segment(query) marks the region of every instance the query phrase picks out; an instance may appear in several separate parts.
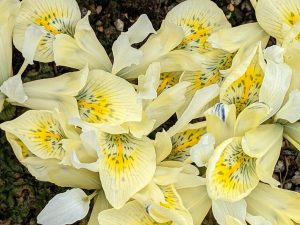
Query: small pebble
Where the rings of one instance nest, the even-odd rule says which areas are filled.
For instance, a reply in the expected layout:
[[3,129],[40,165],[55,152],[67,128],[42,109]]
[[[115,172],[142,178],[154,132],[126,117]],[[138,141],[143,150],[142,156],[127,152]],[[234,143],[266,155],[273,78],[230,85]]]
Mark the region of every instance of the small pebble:
[[290,190],[292,188],[292,184],[293,183],[289,182],[284,185],[284,189]]
[[282,172],[286,169],[285,168],[284,164],[282,160],[279,160],[276,165],[274,171],[277,172]]
[[296,185],[300,185],[300,176],[298,175],[296,175],[292,177],[291,182]]
[[114,24],[117,30],[122,32],[124,28],[124,22],[122,20],[118,19],[114,22]]
[[99,14],[100,14],[102,10],[102,6],[100,5],[96,7],[96,13]]
[[235,6],[239,5],[242,1],[243,0],[231,0],[231,4],[235,5]]
[[227,9],[231,12],[233,12],[235,8],[233,4],[232,5],[231,3],[227,5]]

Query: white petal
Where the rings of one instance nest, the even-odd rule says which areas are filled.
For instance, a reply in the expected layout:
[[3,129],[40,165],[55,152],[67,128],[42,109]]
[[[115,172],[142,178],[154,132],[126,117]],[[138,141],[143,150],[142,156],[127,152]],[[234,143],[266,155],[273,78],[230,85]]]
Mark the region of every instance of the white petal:
[[156,33],[156,32],[153,27],[151,22],[146,14],[142,14],[134,24],[129,28],[127,32],[124,33],[128,36],[128,37],[130,44],[133,44],[142,42],[148,35],[152,33]]
[[272,61],[278,64],[283,63],[284,63],[283,57],[284,55],[284,48],[281,47],[277,45],[273,45],[263,50],[264,58],[268,61]]
[[45,208],[41,211],[37,218],[37,222],[44,225],[60,225],[71,224],[85,217],[89,210],[89,204],[90,202],[87,195],[80,189],[73,189],[57,195],[49,201]]
[[34,25],[32,25],[28,27],[25,33],[24,42],[22,52],[23,56],[25,59],[29,64],[33,64],[33,60],[35,56],[35,53],[40,42],[42,37],[46,34],[45,30],[40,26]]
[[[254,43],[258,41],[263,41],[266,45],[269,38],[269,35],[260,27],[258,23],[248,23],[235,27],[222,29],[216,32],[212,33],[212,35],[208,38],[208,42],[210,42],[214,48],[220,48],[227,51],[231,52],[235,52],[236,51],[240,48],[245,45]],[[231,37],[236,37],[234,38]]]
[[160,63],[156,62],[151,64],[150,64],[147,70],[145,75],[140,75],[138,78],[138,89],[137,87],[138,94],[138,98],[143,99],[153,99],[157,97],[157,93],[156,91],[159,85],[160,79]]
[[265,124],[257,127],[245,133],[245,134],[242,139],[242,147],[245,153],[250,156],[258,158],[263,156],[268,151],[274,148],[274,143],[278,142],[278,138],[280,141],[282,138],[283,128],[281,125],[275,124]]
[[73,153],[72,151],[71,157],[71,161],[73,166],[77,169],[85,169],[89,170],[93,172],[97,172],[99,171],[98,168],[99,163],[98,161],[91,163],[84,163],[80,162],[80,161],[77,156],[75,150]]
[[158,163],[164,160],[171,152],[172,148],[172,144],[171,139],[167,133],[168,132],[163,131],[161,132],[156,133],[154,144],[155,149],[156,153],[156,159],[157,163]]
[[[139,49],[143,54],[140,60],[140,64],[131,66],[119,72],[118,75],[126,79],[137,78],[140,74],[144,74],[148,67],[151,63],[156,61],[160,61],[160,58],[164,56],[176,47],[181,41],[183,37],[183,30],[178,26],[174,24],[164,21],[161,26],[157,33],[150,36],[145,44]],[[126,52],[124,58],[128,57]]]
[[24,90],[23,83],[21,79],[21,75],[15,75],[4,82],[0,88],[1,92],[6,95],[9,99],[9,101],[20,103],[24,103],[28,98]]
[[112,47],[112,51],[114,56],[114,61],[112,69],[112,73],[115,74],[117,73],[124,68],[132,65],[136,65],[140,63],[141,58],[143,55],[142,51],[136,49],[132,47],[131,48],[131,43],[129,41],[128,36],[123,33],[122,33],[114,43]]
[[213,152],[215,143],[215,139],[213,135],[209,133],[203,135],[198,143],[192,147],[191,146],[190,152],[192,159],[193,162],[199,167],[205,166]]

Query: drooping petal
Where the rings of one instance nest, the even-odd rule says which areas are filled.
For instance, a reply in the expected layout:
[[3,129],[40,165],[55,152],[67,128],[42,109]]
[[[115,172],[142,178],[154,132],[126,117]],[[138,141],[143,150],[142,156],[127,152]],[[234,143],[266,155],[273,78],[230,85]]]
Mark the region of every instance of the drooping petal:
[[106,133],[100,133],[99,168],[100,177],[106,197],[110,203],[115,208],[120,208],[137,192],[147,185],[154,175],[156,164],[155,151],[154,146],[152,141],[146,137],[139,139],[127,134],[113,135]]
[[194,126],[188,126],[184,129],[178,133],[171,137],[172,145],[172,149],[170,154],[168,157],[169,160],[184,161],[190,156],[190,149],[198,143],[201,138],[206,132],[206,123],[200,123],[202,122],[195,124],[192,125]]
[[61,141],[67,138],[65,133],[61,125],[58,120],[52,112],[48,111],[38,111],[30,110],[20,116],[12,121],[9,121],[1,124],[1,129],[2,129],[18,137],[26,146],[33,153],[37,156],[44,159],[50,158],[61,159],[65,156],[67,150],[63,149]]
[[[178,26],[174,24],[164,21],[161,26],[160,30],[157,31],[157,33],[150,36],[145,44],[139,49],[143,54],[139,64],[131,66],[120,71],[117,75],[126,79],[137,78],[139,75],[144,74],[148,67],[152,62],[159,61],[161,57],[165,56],[167,54],[177,46],[181,41],[184,35],[182,29]],[[177,60],[174,64],[178,64]]]
[[260,64],[261,58],[259,52],[261,47],[260,44],[253,44],[242,50],[236,56],[233,61],[232,67],[227,71],[227,77],[221,87],[220,92],[220,102],[228,104],[235,104],[237,113],[238,114],[245,108],[249,105],[259,100],[259,91],[263,81],[264,75],[261,63]]
[[[264,47],[266,45],[269,38],[269,35],[265,33],[265,31],[260,27],[258,23],[248,23],[232,28],[225,28],[213,33],[208,39],[208,40],[214,48],[219,48],[225,50],[229,52],[235,52],[241,48],[242,46],[254,43],[258,41],[262,41]],[[234,37],[236,38],[231,38]]]
[[78,69],[82,69],[87,63],[90,69],[102,69],[110,73],[112,66],[110,60],[103,47],[98,40],[88,20],[89,12],[85,17],[78,21],[75,31],[74,38],[68,34],[59,34],[55,36],[55,40],[53,44],[54,57],[56,64]]
[[90,201],[84,191],[77,189],[72,189],[67,191],[63,193],[58,194],[51,199],[46,206],[40,213],[37,218],[37,222],[43,225],[71,224],[75,222],[84,218],[87,214],[89,210],[89,205]]
[[24,103],[28,98],[24,90],[23,84],[21,79],[21,75],[16,75],[14,76],[3,82],[3,83],[0,88],[0,91],[8,97],[8,101],[10,101],[20,103]]
[[255,102],[243,110],[237,118],[234,128],[234,135],[238,136],[242,136],[246,132],[258,126],[265,121],[265,120],[269,114],[270,110],[269,106],[263,103],[257,102]]
[[227,225],[227,217],[230,216],[238,220],[245,222],[246,216],[246,209],[247,205],[244,199],[234,202],[228,202],[220,200],[213,200],[212,203],[212,210],[215,218],[220,225]]
[[25,59],[29,64],[33,64],[35,62],[33,62],[37,48],[42,39],[46,34],[46,32],[42,26],[40,26],[33,24],[34,25],[30,25],[26,30],[24,40],[24,44],[22,50],[22,54]]
[[123,79],[101,70],[94,70],[89,73],[87,82],[84,88],[80,91],[76,97],[79,112],[82,120],[89,123],[105,123],[107,122],[117,124],[129,121],[140,121],[142,118],[142,109],[141,105],[137,103],[137,94],[131,84]]
[[167,131],[170,136],[172,136],[179,132],[193,119],[198,117],[202,109],[212,100],[219,94],[219,89],[218,85],[214,84],[209,86],[202,89],[198,90],[192,99],[190,103],[183,113],[181,117],[177,120],[176,124],[173,126]]
[[260,183],[246,199],[247,203],[247,211],[253,215],[262,216],[273,224],[285,224],[292,225],[295,223],[300,223],[299,204],[300,198],[300,194],[296,192],[291,191],[278,188],[272,187],[266,184]]
[[16,17],[18,14],[21,3],[17,0],[2,0],[0,3],[0,9],[2,12],[0,16],[0,46],[1,50],[0,57],[1,64],[0,71],[0,85],[12,75],[12,36],[13,28],[15,23]]
[[76,96],[81,89],[85,86],[88,77],[89,71],[87,66],[86,66],[81,70],[79,71],[66,73],[57,77],[44,79],[41,79],[29,82],[23,84],[25,92],[28,93],[29,96],[34,93],[37,94],[37,93],[46,95],[52,95],[56,94],[57,95]]
[[68,0],[64,1],[56,0],[52,1],[48,0],[43,1],[33,0],[26,0],[22,2],[22,6],[17,18],[16,23],[14,30],[14,43],[17,49],[21,51],[25,45],[31,44],[25,42],[25,34],[28,27],[35,24],[42,27],[45,33],[43,36],[36,49],[34,59],[38,61],[45,62],[49,62],[53,61],[53,42],[56,35],[61,33],[66,34],[73,36],[74,34],[76,23],[80,20],[81,16],[80,10],[75,0]]
[[268,151],[263,157],[257,159],[256,164],[256,173],[259,178],[262,182],[270,184],[272,186],[276,187],[280,185],[280,182],[273,178],[273,173],[277,162],[280,155],[280,152],[282,144],[282,138],[280,138],[273,144],[273,148]]
[[209,194],[212,199],[219,199],[227,201],[237,201],[243,198],[248,195],[255,188],[259,181],[259,179],[256,174],[255,167],[256,159],[249,156],[244,153],[241,144],[241,138],[236,137],[227,140],[218,146],[215,150],[213,154],[208,163],[207,170],[206,174],[208,183],[207,188]]
[[235,106],[234,104],[230,105],[225,104],[221,103],[217,103],[216,105],[209,109],[204,113],[206,119],[207,125],[207,132],[213,134],[214,137],[216,141],[216,144],[219,144],[225,140],[233,136],[234,131],[234,127],[236,120],[236,111]]
[[133,44],[142,42],[148,35],[152,33],[156,33],[156,32],[153,27],[151,22],[146,14],[142,14],[137,20],[128,30],[128,31],[124,33],[126,34],[129,40],[130,44]]
[[268,33],[272,36],[276,38],[280,42],[282,42],[290,28],[298,22],[300,14],[299,12],[300,2],[291,0],[261,0],[263,1],[258,1],[255,9],[256,13],[257,20],[262,28]]
[[248,155],[252,157],[259,158],[263,156],[268,151],[274,148],[274,143],[282,140],[283,127],[281,125],[275,124],[264,124],[245,133],[245,134],[242,139],[242,145],[244,152]]
[[177,191],[181,198],[183,203],[186,208],[190,213],[192,215],[194,224],[201,224],[208,212],[211,207],[212,202],[207,193],[206,188],[205,186],[197,186],[199,187],[181,189]]
[[132,201],[128,203],[122,208],[120,209],[113,209],[105,210],[99,213],[98,219],[99,225],[171,225],[172,223],[173,222],[162,223],[158,223],[153,220],[149,215],[146,210],[141,204],[136,201]]
[[275,116],[275,121],[280,120],[285,120],[289,122],[290,123],[294,123],[300,119],[300,113],[299,115],[300,109],[300,91],[298,90],[294,90],[289,94],[289,98],[287,102],[283,106],[277,113]]
[[123,32],[114,43],[112,47],[112,51],[114,56],[114,61],[112,69],[112,74],[116,74],[121,70],[132,65],[138,65],[143,55],[142,51],[139,50],[135,48],[131,47],[131,42],[130,44],[129,39]]
[[[62,187],[76,187],[90,190],[99,189],[101,188],[101,182],[100,184],[99,174],[83,169],[76,169],[73,167],[60,164],[60,161],[53,159],[41,159],[37,157],[26,157],[20,162],[25,166],[26,166],[30,173],[38,180],[46,182],[50,182]],[[24,144],[18,140],[14,143],[23,148]]]
[[201,1],[201,5],[197,0],[190,0],[182,3],[174,7],[166,16],[166,20],[182,27],[184,31],[185,37],[177,48],[180,49],[185,49],[189,50],[198,51],[202,53],[207,51],[211,49],[211,45],[207,42],[207,38],[214,32],[222,28],[231,27],[225,16],[222,10],[214,3],[212,1],[206,0]]

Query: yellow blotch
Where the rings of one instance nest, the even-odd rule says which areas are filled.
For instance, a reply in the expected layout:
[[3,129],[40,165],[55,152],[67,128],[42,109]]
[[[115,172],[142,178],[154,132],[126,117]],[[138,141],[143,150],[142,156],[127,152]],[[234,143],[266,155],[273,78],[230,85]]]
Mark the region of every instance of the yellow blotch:
[[113,135],[107,134],[107,143],[101,146],[101,152],[102,150],[105,156],[105,163],[108,167],[109,169],[118,174],[121,176],[125,171],[125,170],[129,170],[134,167],[134,163],[137,159],[136,152],[134,146],[129,142],[131,141],[127,135],[119,134],[121,135]]
[[175,72],[167,72],[160,74],[160,78],[161,82],[157,90],[158,95],[162,93],[165,90],[171,87],[172,87],[179,82],[179,78],[181,73]]
[[258,182],[258,179],[255,172],[255,163],[256,159],[249,156],[244,153],[242,149],[239,141],[229,144],[223,152],[215,165],[214,171],[212,175],[212,180],[215,185],[218,186],[218,190],[226,193],[230,193],[234,195],[234,193],[238,194],[242,193],[246,191]]
[[87,98],[79,98],[77,101],[78,106],[79,110],[81,116],[84,121],[92,123],[107,122],[107,118],[111,116],[112,111],[113,110],[108,107],[111,105],[106,97],[102,96],[97,96],[99,97]]
[[165,202],[167,203],[162,203],[161,201],[160,205],[166,208],[177,210],[180,210],[182,208],[180,199],[178,197],[175,192],[174,188],[170,185],[166,186],[161,187],[162,190],[165,198]]
[[258,62],[258,56],[255,56],[253,60],[248,67],[245,73],[238,79],[231,84],[226,90],[225,94],[221,100],[222,103],[235,104],[237,113],[238,114],[245,108],[249,105],[257,101],[258,101],[259,90],[261,86],[264,76],[263,72]]
[[207,41],[208,38],[212,32],[212,28],[199,19],[187,18],[183,18],[180,24],[185,27],[188,31],[185,36],[181,43],[177,48],[180,49],[184,49],[188,47],[188,46],[191,47],[198,48],[199,53],[200,52],[205,52],[212,47],[210,45]]
[[15,140],[21,149],[22,156],[25,158],[30,156],[34,156],[33,155],[26,146],[20,139],[15,139]]
[[168,158],[168,159],[175,160],[184,161],[189,155],[189,148],[193,146],[198,143],[202,135],[206,133],[206,128],[200,128],[198,129],[193,129],[187,130],[183,132],[178,133],[171,138],[172,144],[172,150]]
[[299,19],[299,13],[290,12],[286,17],[286,21],[289,25],[293,25],[297,23]]
[[57,28],[53,26],[53,23],[57,23],[55,21],[55,14],[50,13],[46,13],[42,15],[35,19],[35,23],[40,26],[42,26],[49,32],[55,35],[62,33],[57,29]]

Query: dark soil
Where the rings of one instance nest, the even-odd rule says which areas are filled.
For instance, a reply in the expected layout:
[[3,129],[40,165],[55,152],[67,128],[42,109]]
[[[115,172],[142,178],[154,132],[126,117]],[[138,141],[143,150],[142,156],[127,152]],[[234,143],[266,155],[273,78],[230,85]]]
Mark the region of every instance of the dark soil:
[[[52,184],[35,180],[17,160],[14,155],[9,144],[6,140],[4,133],[1,130],[0,137],[0,225],[35,225],[37,215],[50,199],[56,194],[65,190]],[[89,9],[91,13],[90,21],[100,41],[109,54],[113,42],[117,38],[120,33],[120,27],[118,28],[117,21],[121,20],[124,24],[124,31],[135,22],[139,15],[143,14],[147,14],[153,24],[155,29],[158,29],[167,12],[173,7],[183,0],[77,0],[84,16]],[[283,188],[300,191],[300,157],[295,149],[287,143],[285,143],[277,166],[274,175],[281,183]],[[222,9],[233,26],[255,21],[255,15],[249,0],[213,0]],[[44,64],[40,63],[36,63],[32,66],[28,67],[24,76],[26,81],[56,76],[70,70],[60,67],[56,67],[54,63]],[[8,105],[0,115],[0,122],[12,119],[24,112],[24,109]],[[15,50],[13,67],[15,72],[17,72],[23,61],[21,54]],[[216,224],[212,217],[208,216],[204,224],[209,225]],[[87,224],[87,221],[82,220],[79,224]]]

